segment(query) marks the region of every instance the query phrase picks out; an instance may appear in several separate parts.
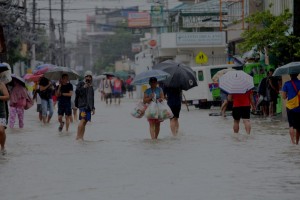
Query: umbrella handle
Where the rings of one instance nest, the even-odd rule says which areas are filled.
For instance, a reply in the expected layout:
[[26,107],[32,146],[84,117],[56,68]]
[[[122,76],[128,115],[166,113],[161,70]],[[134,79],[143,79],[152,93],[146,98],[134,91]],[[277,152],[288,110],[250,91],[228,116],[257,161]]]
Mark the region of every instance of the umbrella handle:
[[182,95],[184,99],[188,112],[189,112],[189,108],[187,103],[185,95],[182,93]]

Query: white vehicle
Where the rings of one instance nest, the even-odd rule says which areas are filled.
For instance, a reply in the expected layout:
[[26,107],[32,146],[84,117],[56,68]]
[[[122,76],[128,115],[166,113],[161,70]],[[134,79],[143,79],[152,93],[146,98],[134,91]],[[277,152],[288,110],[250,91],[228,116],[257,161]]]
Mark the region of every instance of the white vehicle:
[[212,78],[218,71],[225,69],[230,69],[230,68],[238,70],[243,70],[243,66],[238,65],[234,64],[225,64],[221,65],[201,66],[190,67],[195,71],[195,72],[197,80],[198,86],[194,87],[187,91],[183,91],[183,92],[185,99],[182,99],[186,101],[191,105],[195,105],[195,107],[200,108],[210,108],[212,105],[217,106],[221,104],[220,94],[220,90],[218,86],[218,83],[213,83]]

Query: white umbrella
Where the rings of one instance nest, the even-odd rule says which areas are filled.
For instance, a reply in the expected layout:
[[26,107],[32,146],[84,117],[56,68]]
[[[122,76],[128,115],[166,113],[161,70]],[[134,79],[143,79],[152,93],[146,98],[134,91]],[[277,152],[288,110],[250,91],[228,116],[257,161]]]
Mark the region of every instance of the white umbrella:
[[222,76],[229,71],[233,71],[236,69],[230,68],[226,69],[223,69],[219,71],[212,77],[212,81],[214,82],[218,82],[218,81],[220,78]]
[[219,87],[226,92],[230,94],[243,94],[250,90],[254,88],[254,86],[253,77],[243,71],[229,71],[219,78]]
[[55,67],[51,69],[44,74],[45,77],[51,80],[60,80],[63,74],[67,74],[69,76],[69,80],[77,80],[79,78],[79,74],[74,70],[70,68],[66,67]]

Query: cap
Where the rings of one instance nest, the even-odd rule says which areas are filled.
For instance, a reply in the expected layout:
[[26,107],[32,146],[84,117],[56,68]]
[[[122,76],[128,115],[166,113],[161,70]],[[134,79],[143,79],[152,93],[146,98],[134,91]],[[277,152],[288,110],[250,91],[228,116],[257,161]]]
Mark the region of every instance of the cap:
[[157,78],[156,77],[152,77],[149,79],[149,83],[153,82],[157,82]]
[[85,72],[84,77],[89,76],[93,77],[91,76],[93,75],[91,71],[90,72],[89,70]]

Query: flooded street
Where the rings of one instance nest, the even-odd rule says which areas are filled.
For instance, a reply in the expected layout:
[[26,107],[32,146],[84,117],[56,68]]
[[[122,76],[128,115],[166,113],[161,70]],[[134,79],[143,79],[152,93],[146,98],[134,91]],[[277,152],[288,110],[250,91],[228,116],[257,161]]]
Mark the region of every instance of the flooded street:
[[87,125],[84,143],[75,142],[77,123],[72,124],[70,133],[59,133],[56,113],[51,124],[45,127],[39,122],[34,108],[26,112],[24,131],[7,129],[7,147],[8,155],[0,160],[0,188],[1,200],[102,200],[183,200],[219,200],[293,200],[298,199],[300,194],[300,146],[291,146],[288,134],[288,124],[277,119],[271,120],[252,117],[252,134],[247,136],[241,123],[241,134],[236,136],[232,133],[232,117],[223,118],[216,116],[209,116],[210,110],[200,110],[190,107],[189,113],[183,105],[180,121],[180,134],[177,138],[171,136],[168,120],[162,123],[161,130],[158,141],[151,141],[146,118],[136,119],[129,115],[137,100],[123,99],[121,105],[107,105],[97,99],[96,106],[96,114],[92,119],[92,123]]

